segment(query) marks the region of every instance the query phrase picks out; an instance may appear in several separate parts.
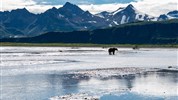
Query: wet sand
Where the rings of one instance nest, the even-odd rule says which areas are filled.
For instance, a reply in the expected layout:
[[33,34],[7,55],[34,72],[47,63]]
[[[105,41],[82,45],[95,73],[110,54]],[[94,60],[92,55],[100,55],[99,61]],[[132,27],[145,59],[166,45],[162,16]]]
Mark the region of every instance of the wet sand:
[[[49,99],[52,100],[102,100],[177,100],[178,96],[177,92],[178,86],[176,85],[178,82],[178,72],[177,68],[169,68],[165,69],[151,68],[150,69],[140,68],[131,67],[129,68],[111,68],[99,69],[85,70],[69,72],[65,73],[67,79],[71,79],[67,81],[79,80],[77,81],[82,81],[84,82],[79,82],[81,86],[87,86],[91,85],[93,87],[85,87],[85,90],[89,90],[88,91],[76,93],[70,93],[66,95],[56,96]],[[94,88],[95,91],[91,91],[94,90],[90,88]],[[113,83],[117,81],[117,84]]]

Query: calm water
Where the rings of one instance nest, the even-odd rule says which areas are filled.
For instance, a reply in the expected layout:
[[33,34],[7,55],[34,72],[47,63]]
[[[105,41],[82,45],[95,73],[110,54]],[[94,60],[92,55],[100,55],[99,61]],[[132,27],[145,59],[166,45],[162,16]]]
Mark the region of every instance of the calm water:
[[88,77],[75,78],[73,74],[66,74],[66,72],[70,72],[74,70],[96,69],[97,68],[133,67],[156,68],[166,68],[169,66],[177,67],[177,49],[151,49],[147,48],[139,50],[133,50],[129,48],[122,48],[117,52],[115,56],[109,56],[107,52],[107,48],[79,48],[45,47],[33,47],[29,48],[25,47],[0,47],[1,57],[1,95],[1,100],[10,100],[14,99],[19,100],[47,100],[52,97],[64,95],[72,93],[87,93],[93,95],[99,95],[101,100],[116,100],[120,99],[124,100],[128,100],[132,98],[132,100],[139,100],[137,99],[146,100],[176,100],[178,96],[177,90],[178,88],[178,74],[169,72],[169,73],[162,72],[158,73],[154,72],[139,74],[130,75],[126,77],[116,77],[105,79],[96,78]]

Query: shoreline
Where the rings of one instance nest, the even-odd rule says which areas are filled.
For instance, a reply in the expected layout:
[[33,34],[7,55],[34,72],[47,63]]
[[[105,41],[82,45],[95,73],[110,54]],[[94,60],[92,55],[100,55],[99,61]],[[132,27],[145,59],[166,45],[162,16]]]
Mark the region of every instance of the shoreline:
[[17,46],[22,47],[100,47],[104,48],[111,47],[126,48],[132,48],[136,46],[138,46],[140,48],[178,48],[178,44],[158,44],[160,45],[156,44],[99,44],[83,43],[20,43],[4,42],[0,42],[0,46],[4,46],[5,47],[10,46],[17,47],[15,46],[19,47]]
[[112,77],[132,75],[147,73],[160,73],[158,72],[167,73],[177,73],[178,71],[178,67],[174,66],[176,67],[168,68],[156,68],[152,67],[154,68],[137,67],[121,67],[107,68],[103,68],[89,69],[81,70],[83,69],[79,70],[71,70],[64,73],[62,74],[66,75],[69,74],[74,75],[85,76],[86,78],[86,76],[91,78],[95,77],[96,78],[105,78]]

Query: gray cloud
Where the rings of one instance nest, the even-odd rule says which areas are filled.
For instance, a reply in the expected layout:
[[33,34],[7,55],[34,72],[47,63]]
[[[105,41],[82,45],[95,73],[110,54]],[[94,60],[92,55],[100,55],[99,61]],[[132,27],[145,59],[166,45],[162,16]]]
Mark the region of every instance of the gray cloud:
[[38,3],[36,4],[43,4],[47,5],[45,4],[52,5],[62,5],[66,3],[66,2],[70,2],[78,5],[79,4],[101,4],[116,3],[129,3],[134,1],[136,0],[32,0]]

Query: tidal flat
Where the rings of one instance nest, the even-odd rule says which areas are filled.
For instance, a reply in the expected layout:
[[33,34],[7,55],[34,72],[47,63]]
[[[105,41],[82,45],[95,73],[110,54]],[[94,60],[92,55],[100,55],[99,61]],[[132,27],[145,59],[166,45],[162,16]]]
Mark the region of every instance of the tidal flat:
[[2,100],[10,100],[14,99],[19,100],[83,100],[128,100],[178,100],[178,71],[177,60],[178,52],[176,48],[141,48],[138,50],[132,50],[132,48],[119,48],[115,55],[108,55],[108,48],[96,47],[15,47],[7,46],[0,48],[1,60],[1,84],[0,82],[1,90],[1,96],[0,96]]

